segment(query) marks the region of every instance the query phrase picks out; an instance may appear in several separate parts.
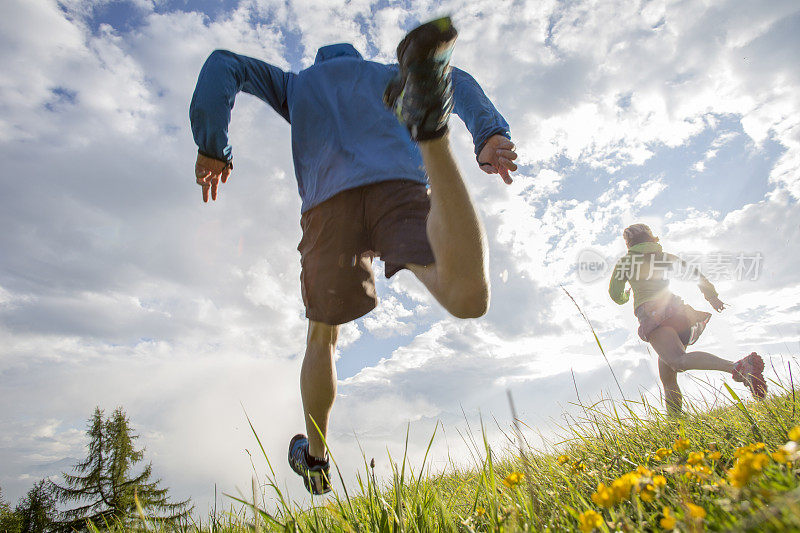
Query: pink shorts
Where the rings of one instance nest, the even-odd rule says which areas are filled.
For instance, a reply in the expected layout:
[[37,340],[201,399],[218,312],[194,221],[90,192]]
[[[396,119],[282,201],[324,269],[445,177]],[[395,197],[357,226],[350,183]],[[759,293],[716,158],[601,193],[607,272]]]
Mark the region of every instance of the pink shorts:
[[659,327],[670,327],[676,331],[684,345],[688,346],[695,343],[704,330],[711,317],[710,313],[698,311],[683,302],[681,298],[670,293],[669,296],[661,299],[646,302],[638,306],[634,312],[639,321],[638,333],[641,339],[647,342],[651,333]]

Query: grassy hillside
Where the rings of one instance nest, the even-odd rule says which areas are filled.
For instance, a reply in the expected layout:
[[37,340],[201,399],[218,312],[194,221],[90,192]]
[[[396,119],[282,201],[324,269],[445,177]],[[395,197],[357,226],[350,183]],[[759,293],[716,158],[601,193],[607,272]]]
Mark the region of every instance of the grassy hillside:
[[[476,463],[473,469],[450,468],[442,475],[428,475],[426,467],[413,473],[403,459],[393,465],[394,475],[387,485],[377,482],[367,461],[356,486],[344,487],[335,472],[337,492],[304,510],[285,500],[276,481],[266,487],[266,499],[278,501],[277,513],[242,501],[239,514],[225,515],[216,525],[215,531],[393,531],[420,532],[447,531],[699,531],[708,530],[771,531],[800,530],[800,400],[792,387],[771,386],[776,393],[763,402],[742,402],[731,389],[729,406],[705,412],[693,412],[680,419],[667,418],[643,401],[583,406],[582,415],[564,430],[564,441],[553,454],[532,453],[526,446],[499,455],[484,442],[473,442]],[[514,430],[508,437],[518,446]]]

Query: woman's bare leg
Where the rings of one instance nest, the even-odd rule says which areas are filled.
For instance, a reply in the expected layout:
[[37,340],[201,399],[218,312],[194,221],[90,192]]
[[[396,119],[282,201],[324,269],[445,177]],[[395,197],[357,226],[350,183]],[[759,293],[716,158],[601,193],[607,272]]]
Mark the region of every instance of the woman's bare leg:
[[685,348],[677,333],[670,327],[659,327],[649,335],[649,341],[663,361],[677,372],[692,370],[705,370],[720,371],[732,374],[734,369],[734,362],[723,359],[707,352],[697,351],[686,353]]
[[682,406],[682,396],[677,381],[677,373],[689,370],[712,370],[733,373],[734,363],[720,358],[710,353],[698,351],[686,353],[685,347],[676,331],[670,327],[659,327],[649,335],[649,341],[659,356],[659,374],[664,390],[668,414],[674,415],[680,414]]
[[678,416],[682,411],[682,395],[677,380],[677,372],[671,367],[665,363],[659,358],[658,365],[660,379],[664,390],[665,400],[668,414],[672,416]]

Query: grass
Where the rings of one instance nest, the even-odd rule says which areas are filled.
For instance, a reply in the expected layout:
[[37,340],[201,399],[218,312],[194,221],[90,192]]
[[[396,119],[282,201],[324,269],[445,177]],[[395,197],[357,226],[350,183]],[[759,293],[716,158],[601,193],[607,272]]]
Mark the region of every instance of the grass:
[[[580,415],[561,428],[562,437],[550,454],[530,450],[517,429],[507,436],[515,444],[500,452],[490,447],[482,427],[482,441],[469,440],[475,465],[468,469],[451,464],[444,473],[432,473],[425,463],[414,471],[404,456],[392,461],[392,479],[378,480],[367,458],[352,487],[345,487],[336,465],[333,470],[336,488],[332,496],[315,500],[311,506],[301,507],[281,492],[267,455],[267,483],[253,487],[252,496],[231,498],[236,507],[208,522],[181,528],[187,531],[293,531],[301,532],[355,531],[374,532],[497,531],[658,531],[700,531],[707,530],[768,531],[800,530],[800,458],[795,441],[800,441],[800,401],[793,386],[771,385],[776,392],[761,402],[745,402],[729,389],[729,406],[703,411],[695,410],[680,418],[668,418],[643,398],[634,401],[579,404]],[[139,523],[120,529],[170,530],[146,519],[146,510],[141,510]],[[275,502],[270,511],[266,510],[265,501]],[[436,436],[436,431],[429,442],[429,451]]]
[[[331,496],[312,500],[311,506],[301,506],[283,494],[270,461],[252,424],[251,428],[267,465],[266,481],[258,484],[254,476],[251,496],[231,496],[231,510],[198,523],[176,528],[182,531],[238,533],[243,531],[424,533],[431,532],[602,531],[800,531],[800,403],[789,366],[790,383],[771,382],[772,394],[764,401],[746,402],[728,387],[724,406],[704,409],[690,407],[682,418],[668,417],[644,396],[635,401],[602,400],[589,404],[578,400],[579,413],[559,429],[560,436],[547,453],[534,450],[525,441],[510,392],[509,402],[514,422],[504,450],[493,449],[482,425],[479,442],[469,432],[464,436],[474,462],[470,468],[451,463],[443,473],[434,473],[426,462],[437,433],[432,434],[422,463],[415,471],[404,453],[398,461],[389,456],[393,476],[387,480],[376,479],[374,464],[363,455],[363,469],[356,474],[356,486],[346,487],[334,451],[329,449],[335,488]],[[139,508],[139,516],[127,525],[104,525],[107,530],[171,531],[177,529],[148,519],[146,510]],[[605,359],[605,352],[588,318],[572,299],[586,321]]]

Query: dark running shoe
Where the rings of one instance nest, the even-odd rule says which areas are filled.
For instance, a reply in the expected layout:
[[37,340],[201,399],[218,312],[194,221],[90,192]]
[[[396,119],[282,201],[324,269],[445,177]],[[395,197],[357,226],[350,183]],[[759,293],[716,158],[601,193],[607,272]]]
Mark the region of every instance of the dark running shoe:
[[408,33],[398,46],[397,55],[400,69],[398,76],[391,81],[384,92],[384,102],[396,115],[399,121],[407,127],[414,141],[423,141],[442,137],[447,131],[447,124],[453,105],[450,58],[457,34],[450,18],[445,17],[428,22],[418,27]]
[[320,495],[327,493],[331,490],[331,486],[329,474],[329,460],[321,465],[309,466],[308,446],[309,448],[308,440],[304,434],[298,434],[293,437],[289,445],[288,458],[289,464],[293,471],[302,477],[305,487],[311,494]]
[[767,385],[763,375],[764,365],[763,359],[754,351],[751,354],[736,362],[734,368],[733,377],[734,381],[744,383],[750,390],[753,396],[759,399],[765,398],[767,391]]

